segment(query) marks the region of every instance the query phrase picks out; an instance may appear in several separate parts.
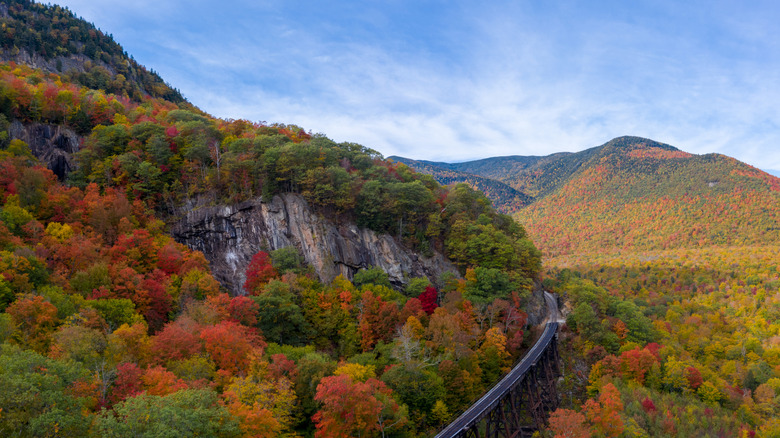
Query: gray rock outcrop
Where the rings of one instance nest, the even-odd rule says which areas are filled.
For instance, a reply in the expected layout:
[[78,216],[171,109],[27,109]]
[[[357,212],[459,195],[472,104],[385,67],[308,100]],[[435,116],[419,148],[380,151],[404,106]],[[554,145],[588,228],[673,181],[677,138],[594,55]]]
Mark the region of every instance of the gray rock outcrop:
[[29,145],[33,154],[62,180],[73,169],[75,164],[71,155],[79,150],[81,139],[73,130],[60,125],[53,125],[37,123],[32,123],[25,125],[15,119],[9,126],[9,135],[11,139],[20,139]]
[[269,251],[290,246],[296,247],[323,282],[329,282],[341,274],[350,280],[359,269],[376,266],[388,273],[391,281],[395,286],[400,287],[413,277],[427,277],[435,284],[443,272],[457,273],[456,269],[443,255],[436,253],[431,257],[424,257],[399,244],[393,237],[376,233],[349,223],[336,223],[314,212],[300,195],[288,193],[276,196],[269,203],[263,203],[259,199],[231,206],[205,207],[192,210],[172,226],[171,233],[176,240],[196,250],[202,251],[210,263],[214,277],[234,295],[244,294],[242,287],[245,280],[245,270],[253,255],[261,250]]

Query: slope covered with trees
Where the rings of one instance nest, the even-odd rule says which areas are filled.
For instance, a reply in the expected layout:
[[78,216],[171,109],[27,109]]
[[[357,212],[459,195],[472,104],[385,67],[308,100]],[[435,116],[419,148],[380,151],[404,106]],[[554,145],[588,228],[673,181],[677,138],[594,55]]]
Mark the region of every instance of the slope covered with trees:
[[146,95],[163,98],[176,103],[185,102],[179,91],[166,84],[159,75],[140,65],[115,42],[111,35],[107,35],[91,24],[78,18],[68,9],[55,5],[46,5],[29,0],[5,0],[0,5],[0,60],[22,62],[28,60],[45,67],[48,71],[62,74],[68,80],[91,88],[100,89],[139,101]]
[[550,255],[630,249],[659,249],[716,245],[723,246],[764,244],[780,242],[780,179],[774,177],[726,156],[711,154],[699,156],[645,142],[622,145],[607,145],[579,171],[555,191],[518,214],[518,219],[527,225],[537,243]]
[[[780,408],[780,327],[777,323],[780,310],[780,246],[711,247],[623,253],[612,255],[572,255],[549,260],[547,286],[563,294],[569,302],[567,325],[562,337],[566,367],[572,371],[565,379],[563,405],[552,417],[550,436],[572,436],[564,433],[595,434],[605,436],[752,436],[773,437],[780,431],[777,415]],[[605,422],[603,407],[606,397],[612,406],[609,421]]]
[[534,201],[515,215],[546,256],[545,289],[558,292],[565,302],[566,323],[560,338],[565,378],[559,388],[563,405],[550,416],[550,428],[541,434],[550,437],[616,437],[639,436],[686,437],[778,436],[780,400],[777,321],[780,295],[780,179],[720,154],[694,155],[660,143],[634,137],[621,137],[604,145],[574,154],[559,154],[548,157],[510,157],[455,164],[435,163],[441,169],[475,172],[484,177],[493,177],[535,196]]
[[516,206],[514,217],[526,226],[534,241],[546,255],[555,255],[635,249],[658,249],[715,245],[767,244],[780,241],[780,179],[726,156],[715,154],[693,155],[664,144],[636,137],[621,137],[595,148],[572,154],[557,154],[546,157],[506,157],[445,165],[453,168],[495,178],[534,197],[533,202],[525,207]]
[[[464,184],[446,187],[361,145],[336,142],[293,125],[269,125],[213,118],[166,94],[140,93],[10,62],[0,64],[0,301],[0,435],[132,436],[181,435],[222,436],[428,436],[498,379],[521,353],[528,340],[524,307],[541,266],[540,255],[517,222],[493,210],[487,197]],[[318,213],[388,234],[423,253],[436,250],[448,256],[460,270],[438,280],[438,290],[426,278],[411,278],[403,290],[392,289],[385,273],[377,269],[361,270],[351,281],[342,277],[326,285],[313,275],[294,248],[258,253],[247,271],[246,296],[229,297],[213,278],[203,255],[176,243],[165,233],[166,223],[187,209],[260,197],[267,199],[284,192],[298,192]],[[10,136],[9,126],[64,125],[83,136],[76,168],[63,183],[39,163],[26,143]],[[3,19],[56,33],[61,20],[73,18],[66,10],[27,2],[13,2]],[[347,412],[355,421],[343,421]]]

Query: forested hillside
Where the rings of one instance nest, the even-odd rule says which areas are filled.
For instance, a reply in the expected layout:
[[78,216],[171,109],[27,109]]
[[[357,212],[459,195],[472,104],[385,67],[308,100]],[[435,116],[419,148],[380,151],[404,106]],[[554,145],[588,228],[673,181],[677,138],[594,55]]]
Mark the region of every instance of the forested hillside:
[[446,174],[439,169],[454,169],[496,179],[534,197],[533,202],[526,206],[516,205],[507,208],[517,211],[513,217],[525,225],[535,243],[549,256],[630,249],[658,249],[712,245],[768,244],[780,241],[780,179],[726,156],[716,154],[693,155],[664,144],[636,137],[621,137],[595,148],[576,153],[556,154],[546,157],[503,157],[456,164],[435,163],[435,171],[430,173],[438,180],[446,180]]
[[780,180],[734,159],[717,154],[695,155],[646,139],[623,136],[604,145],[574,154],[558,154],[548,157],[507,157],[447,165],[436,162],[438,169],[468,171],[496,179],[535,196],[534,201],[515,215],[546,256],[545,288],[563,296],[567,321],[560,336],[565,375],[560,391],[562,406],[550,417],[550,428],[543,434],[550,437],[631,436],[693,437],[778,436],[780,429],[780,360],[778,354],[780,329],[775,322],[780,314]]
[[639,250],[696,247],[715,245],[722,246],[772,244],[780,241],[780,179],[725,156],[716,154],[694,155],[646,141],[625,143],[608,143],[579,170],[553,192],[517,214],[517,218],[528,227],[536,243],[549,255],[634,249]]
[[608,436],[667,436],[671,437],[742,436],[775,437],[780,431],[780,342],[780,327],[777,323],[780,312],[780,247],[773,246],[710,247],[601,255],[569,256],[549,260],[547,286],[565,295],[570,305],[566,329],[563,335],[565,363],[571,371],[564,384],[563,406],[551,418],[551,436],[588,436],[593,432]]
[[[775,437],[780,433],[780,224],[780,180],[722,155],[693,155],[647,139],[625,136],[586,151],[539,157],[504,157],[457,164],[411,162],[434,176],[421,174],[362,145],[336,141],[294,125],[217,119],[192,106],[156,75],[135,63],[112,39],[63,8],[18,0],[0,3],[4,63],[0,68],[0,436],[205,436],[236,437],[431,436],[501,377],[532,341],[528,310],[535,282],[560,295],[568,321],[560,333],[564,375],[559,390],[562,404],[541,436]],[[381,268],[361,267],[353,277],[322,281],[294,246],[258,251],[249,263],[241,293],[230,295],[213,277],[205,256],[172,240],[168,226],[190,212],[271,201],[290,193],[342,228],[359,227],[387,235],[422,258],[435,252],[446,256],[456,268],[438,278],[409,278],[394,286]],[[74,165],[56,174],[19,135],[65,131],[79,152],[65,151],[59,137],[47,142]],[[472,188],[483,188],[498,208],[515,213],[518,222],[492,208],[490,198]]]
[[[447,188],[401,164],[385,161],[379,153],[356,143],[337,143],[293,125],[264,125],[241,120],[218,120],[165,93],[152,93],[140,82],[127,89],[11,62],[0,64],[0,260],[0,436],[152,436],[156,434],[218,436],[428,436],[497,380],[528,344],[525,307],[541,267],[540,255],[518,223],[494,210],[485,196],[463,184]],[[296,247],[257,252],[249,265],[242,296],[229,296],[211,274],[205,257],[177,243],[166,233],[168,223],[192,208],[230,204],[252,199],[269,200],[280,193],[296,193],[321,215],[389,235],[423,255],[437,250],[448,257],[458,269],[438,279],[409,278],[404,288],[394,289],[380,269],[363,269],[354,276],[324,283],[304,264]],[[10,134],[51,126],[71,130],[81,136],[74,169],[61,182],[34,154],[29,145]],[[74,18],[66,10],[25,2],[9,3],[4,24],[57,34],[61,20]],[[99,47],[105,37],[87,27],[87,38]],[[35,51],[73,54],[42,43]],[[21,50],[27,43],[14,40],[7,44]]]
[[56,5],[49,6],[27,0],[4,0],[0,5],[0,60],[7,61],[26,62],[49,71],[62,74],[64,79],[95,89],[100,89],[139,101],[146,95],[163,98],[176,103],[185,101],[179,91],[169,86],[155,73],[138,64],[110,35],[106,35],[92,24],[78,18],[69,10]]

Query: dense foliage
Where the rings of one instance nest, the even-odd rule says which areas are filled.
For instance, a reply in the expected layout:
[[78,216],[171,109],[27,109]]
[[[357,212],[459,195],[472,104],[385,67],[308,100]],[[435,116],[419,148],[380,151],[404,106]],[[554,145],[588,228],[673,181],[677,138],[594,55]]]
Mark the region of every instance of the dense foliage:
[[683,247],[723,246],[772,244],[780,241],[780,209],[780,180],[728,157],[714,154],[700,156],[639,144],[628,148],[605,150],[603,156],[575,175],[559,189],[520,212],[516,217],[527,226],[536,243],[549,255],[625,250],[667,249]]
[[[336,142],[296,126],[215,119],[190,106],[158,77],[135,63],[107,36],[62,8],[18,0],[0,4],[3,56],[13,60],[25,53],[47,59],[62,76],[11,63],[0,65],[0,434],[11,436],[428,436],[449,421],[507,371],[529,341],[523,307],[540,268],[540,255],[521,226],[493,209],[488,198],[470,187],[482,187],[510,212],[534,197],[535,202],[518,213],[548,258],[545,286],[564,298],[562,407],[551,415],[548,436],[778,436],[780,432],[780,227],[780,180],[720,155],[694,156],[649,140],[625,137],[583,152],[542,157],[507,157],[460,164],[424,163],[441,182],[466,182],[446,187],[361,145]],[[389,234],[426,255],[438,250],[449,257],[461,272],[437,280],[438,290],[426,278],[411,279],[403,291],[392,290],[386,274],[375,267],[325,285],[313,276],[294,247],[256,254],[246,273],[245,296],[228,297],[210,274],[204,256],[172,241],[162,220],[201,206],[271,197],[284,192],[297,192],[321,214]],[[82,136],[77,169],[64,184],[39,164],[26,143],[9,137],[11,123],[62,125]]]
[[547,157],[508,157],[455,164],[427,163],[437,178],[451,171],[470,172],[502,181],[537,198],[516,215],[545,254],[548,268],[546,288],[559,292],[566,302],[567,321],[562,338],[566,373],[562,390],[564,406],[551,416],[549,436],[563,437],[614,436],[777,436],[780,426],[776,419],[780,405],[778,346],[780,306],[780,247],[780,180],[730,158],[714,154],[697,156],[645,139],[624,136],[605,145],[575,154],[558,154]]
[[72,81],[90,88],[101,89],[139,101],[148,95],[179,103],[185,101],[180,93],[165,83],[156,73],[148,71],[129,56],[114,40],[91,24],[74,16],[68,9],[55,5],[49,6],[29,0],[9,0],[0,5],[0,47],[2,51],[1,60],[19,60],[21,55],[38,56],[52,64],[52,69]]
[[[668,249],[682,247],[753,245],[772,244],[780,241],[780,210],[780,179],[722,155],[692,155],[667,145],[635,137],[620,137],[602,146],[572,154],[564,153],[541,157],[504,157],[453,164],[408,161],[415,169],[432,174],[438,181],[447,181],[450,172],[466,175],[470,174],[497,180],[535,197],[530,205],[517,204],[506,207],[526,229],[543,252],[550,256],[621,250]],[[493,202],[505,202],[504,196],[486,191]]]
[[780,246],[744,246],[740,247],[633,252],[596,256],[568,256],[551,260],[552,270],[547,285],[565,294],[570,304],[567,326],[567,365],[574,371],[567,378],[567,407],[556,414],[571,422],[577,413],[584,416],[575,422],[580,429],[610,436],[587,415],[588,406],[599,399],[608,385],[614,388],[613,397],[618,397],[623,407],[616,412],[622,431],[631,436],[644,433],[650,436],[740,436],[744,433],[775,437],[780,428],[776,420],[780,407],[780,327],[777,323],[780,311]]
[[[441,426],[499,378],[524,349],[526,319],[523,306],[540,267],[540,256],[522,228],[507,216],[496,213],[485,196],[464,185],[447,188],[360,145],[336,142],[293,126],[217,120],[159,99],[134,100],[73,84],[56,75],[11,63],[0,65],[0,169],[0,351],[1,371],[0,431],[21,437],[55,433],[79,436],[147,436],[193,434],[216,436],[324,436],[345,435],[426,436]],[[392,235],[424,252],[439,250],[448,255],[462,271],[436,281],[446,286],[437,291],[427,279],[412,279],[403,293],[390,288],[386,273],[374,268],[359,272],[354,284],[341,277],[329,285],[315,279],[292,247],[256,255],[247,271],[246,296],[228,297],[210,274],[204,256],[172,241],[159,218],[177,214],[181,208],[265,197],[292,191],[299,193],[320,212]],[[77,159],[79,166],[64,184],[39,164],[26,143],[9,139],[8,127],[13,122],[60,124],[86,134]],[[348,401],[359,402],[354,423],[340,420]]]
[[[63,82],[59,77],[12,64],[0,67],[0,113],[6,120],[17,119],[29,122],[64,123],[80,131],[90,131],[77,157],[78,169],[70,175],[70,184],[83,188],[91,184],[120,191],[129,199],[142,201],[157,210],[174,214],[180,204],[237,202],[261,196],[267,199],[282,191],[301,193],[313,207],[379,232],[392,234],[426,254],[435,249],[446,252],[463,270],[480,266],[516,272],[527,281],[538,271],[539,256],[521,228],[509,218],[494,211],[485,196],[462,185],[448,191],[429,177],[416,174],[405,166],[384,161],[378,152],[353,143],[336,143],[321,135],[312,136],[296,126],[254,124],[242,120],[230,121],[216,120],[160,100],[151,100],[138,104],[117,96]],[[456,247],[455,241],[466,242],[468,247]]]
[[[329,286],[300,273],[300,261],[287,249],[257,256],[247,272],[249,297],[228,297],[210,275],[204,257],[174,242],[140,199],[130,202],[121,191],[90,184],[84,189],[62,185],[50,171],[37,166],[23,143],[16,141],[0,155],[2,208],[0,230],[0,365],[0,429],[6,435],[35,436],[52,432],[74,436],[154,436],[158,433],[221,436],[293,436],[311,433],[315,423],[318,437],[362,431],[411,436],[429,433],[493,383],[521,352],[525,321],[518,292],[475,304],[464,298],[480,288],[480,279],[452,280],[440,292],[427,285],[416,299],[388,288],[386,274],[376,273],[361,278],[372,280],[358,288],[341,277]],[[332,419],[348,407],[343,400],[359,402],[361,418],[352,424]]]

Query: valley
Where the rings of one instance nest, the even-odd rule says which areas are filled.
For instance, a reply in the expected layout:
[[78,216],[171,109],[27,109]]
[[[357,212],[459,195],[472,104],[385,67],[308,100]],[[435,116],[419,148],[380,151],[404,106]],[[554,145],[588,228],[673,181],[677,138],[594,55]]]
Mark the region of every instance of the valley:
[[396,159],[437,178],[440,172],[468,170],[527,191],[535,196],[530,205],[517,207],[514,217],[523,224],[544,255],[545,287],[567,297],[567,324],[563,332],[564,358],[571,372],[566,378],[570,402],[551,416],[551,431],[556,436],[588,436],[600,433],[634,436],[737,436],[757,429],[761,436],[773,436],[779,425],[771,418],[777,410],[778,334],[777,318],[780,277],[780,238],[776,224],[780,223],[780,179],[727,157],[716,155],[697,156],[646,139],[623,137],[580,153],[538,157],[508,157],[455,164],[429,163],[418,169],[415,160]]
[[538,156],[505,156],[451,164],[384,155],[368,146],[333,139],[292,124],[216,118],[192,104],[178,90],[135,61],[113,38],[60,6],[13,0],[0,5],[0,436],[208,436],[231,437],[435,436],[494,385],[531,349],[546,317],[544,290],[557,294],[560,304],[558,397],[543,436],[778,437],[780,424],[780,179],[723,154],[694,154],[645,138],[623,136],[581,151]]

